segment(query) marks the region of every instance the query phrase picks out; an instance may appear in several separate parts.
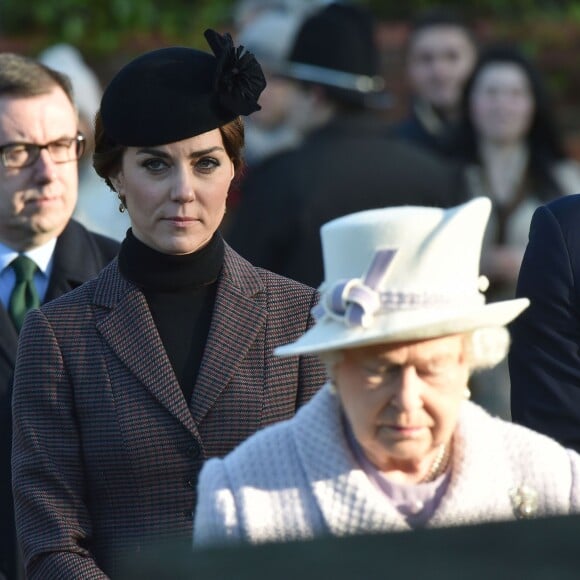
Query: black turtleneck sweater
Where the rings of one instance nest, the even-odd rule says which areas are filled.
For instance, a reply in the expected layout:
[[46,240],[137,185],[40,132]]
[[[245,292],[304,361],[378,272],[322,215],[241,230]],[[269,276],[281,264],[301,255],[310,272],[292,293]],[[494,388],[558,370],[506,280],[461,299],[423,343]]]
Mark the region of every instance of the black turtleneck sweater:
[[189,403],[201,361],[213,313],[218,277],[223,266],[224,252],[224,242],[218,231],[206,246],[194,253],[185,255],[172,255],[160,253],[141,242],[129,230],[120,250],[118,261],[121,274],[143,291],[165,348],[185,397]]

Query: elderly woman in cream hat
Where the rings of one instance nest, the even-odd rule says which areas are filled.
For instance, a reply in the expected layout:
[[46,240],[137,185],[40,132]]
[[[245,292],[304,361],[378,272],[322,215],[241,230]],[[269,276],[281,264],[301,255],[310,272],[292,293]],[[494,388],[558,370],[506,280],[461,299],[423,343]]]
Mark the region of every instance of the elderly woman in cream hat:
[[482,238],[490,210],[488,198],[479,198],[452,209],[402,207],[367,211],[336,219],[321,228],[326,278],[316,313],[317,323],[297,341],[277,349],[277,355],[288,356],[316,353],[327,365],[330,380],[293,419],[260,431],[224,458],[208,460],[200,476],[194,542],[200,545],[233,540],[260,542],[310,538],[321,534],[342,535],[455,525],[577,512],[580,501],[580,456],[542,435],[491,416],[469,400],[468,381],[471,371],[498,363],[505,355],[510,341],[505,326],[529,304],[526,299],[484,304],[485,279],[477,276]]

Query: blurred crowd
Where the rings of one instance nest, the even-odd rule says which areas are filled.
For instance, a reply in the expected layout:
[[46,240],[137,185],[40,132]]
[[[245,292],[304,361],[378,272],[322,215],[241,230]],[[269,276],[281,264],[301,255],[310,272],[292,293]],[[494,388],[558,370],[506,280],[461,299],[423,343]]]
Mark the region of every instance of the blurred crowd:
[[[512,296],[533,210],[542,202],[580,190],[580,165],[567,154],[542,73],[521,47],[497,42],[481,44],[471,24],[450,8],[432,8],[410,22],[404,55],[404,82],[411,100],[405,105],[383,89],[386,79],[376,38],[376,23],[369,12],[366,22],[348,23],[338,37],[336,31],[317,29],[298,35],[302,21],[328,2],[299,0],[238,0],[232,14],[231,31],[235,40],[258,57],[268,82],[260,98],[261,110],[245,121],[244,175],[231,188],[226,217],[222,226],[226,239],[251,262],[317,287],[322,281],[320,256],[305,257],[299,269],[291,266],[299,232],[317,238],[319,226],[328,218],[357,209],[404,203],[451,205],[461,199],[484,195],[493,200],[494,210],[482,266],[491,284],[493,298]],[[375,175],[381,169],[370,163],[356,168],[350,159],[349,170],[362,178],[358,190],[346,194],[359,200],[341,209],[341,185],[315,183],[311,167],[303,179],[310,192],[298,191],[301,184],[287,184],[297,177],[289,160],[340,120],[353,124],[364,117],[369,124],[349,129],[351,138],[360,140],[351,151],[355,156],[370,132],[381,137],[377,155],[385,161],[402,151],[401,142],[437,158],[440,165],[462,172],[459,184],[430,198],[422,192],[421,184],[405,184],[405,178],[421,170],[405,162],[396,175]],[[128,215],[115,212],[117,201],[90,165],[92,124],[102,93],[101,82],[74,46],[60,44],[48,48],[38,55],[42,63],[71,76],[82,129],[89,143],[79,167],[79,198],[73,216],[92,230],[122,241],[129,224]],[[342,180],[335,175],[344,162],[339,156],[327,164],[319,151],[325,144],[314,143],[321,182]],[[368,182],[376,182],[382,193],[370,196]],[[302,205],[310,217],[300,216],[296,206]],[[426,155],[412,159],[417,163],[428,162]],[[361,89],[356,82],[377,83]],[[329,187],[334,193],[317,192],[320,187]],[[332,147],[336,147],[337,135],[331,134]],[[320,207],[327,205],[335,206],[329,213]],[[391,192],[396,188],[407,189],[399,195]],[[408,111],[402,118],[391,111]],[[437,180],[429,186],[436,190]]]
[[[471,23],[449,8],[432,8],[411,20],[404,53],[404,71],[410,102],[394,103],[396,97],[379,88],[342,88],[343,79],[327,74],[329,70],[375,79],[385,74],[370,23],[354,25],[352,17],[340,36],[318,29],[309,33],[320,42],[307,39],[308,30],[297,33],[297,22],[309,13],[302,3],[241,2],[236,29],[241,42],[261,56],[268,72],[268,84],[261,100],[262,110],[247,121],[246,171],[230,201],[225,229],[226,239],[251,262],[317,287],[323,281],[322,256],[315,250],[319,227],[328,220],[357,210],[403,204],[450,206],[462,200],[480,196],[490,197],[493,207],[482,258],[482,271],[489,281],[488,299],[497,300],[513,297],[533,212],[540,205],[561,196],[580,192],[580,164],[568,155],[542,72],[521,46],[497,41],[480,42]],[[510,418],[510,385],[506,361],[494,369],[472,376],[475,398],[499,416]],[[400,119],[391,112],[408,111]]]

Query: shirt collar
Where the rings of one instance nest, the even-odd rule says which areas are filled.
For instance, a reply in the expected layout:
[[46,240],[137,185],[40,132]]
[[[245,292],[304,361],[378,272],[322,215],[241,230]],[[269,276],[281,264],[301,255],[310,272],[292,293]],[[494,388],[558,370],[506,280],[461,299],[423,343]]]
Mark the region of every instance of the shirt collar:
[[[53,239],[44,244],[22,253],[34,261],[40,270],[46,275],[57,242],[57,238],[53,238]],[[0,242],[0,273],[19,255],[19,252]]]

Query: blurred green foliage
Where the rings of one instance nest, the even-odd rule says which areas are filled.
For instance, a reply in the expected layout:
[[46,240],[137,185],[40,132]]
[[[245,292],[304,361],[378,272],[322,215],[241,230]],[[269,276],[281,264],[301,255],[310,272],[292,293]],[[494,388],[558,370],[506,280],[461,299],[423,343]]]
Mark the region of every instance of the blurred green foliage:
[[[152,42],[164,43],[186,43],[193,46],[203,46],[202,33],[205,28],[227,26],[230,22],[232,10],[236,0],[5,0],[0,1],[0,36],[18,37],[24,36],[41,45],[57,42],[68,42],[94,55],[106,55],[122,49],[130,49],[132,43]],[[580,23],[580,3],[561,0],[449,0],[441,4],[430,0],[408,0],[401,2],[386,0],[359,0],[371,8],[380,20],[411,19],[418,11],[440,4],[456,8],[468,17],[479,18],[492,18],[498,21],[519,21],[540,18],[573,20]],[[37,50],[38,46],[30,46],[31,51]]]
[[25,36],[41,44],[56,42],[69,42],[90,53],[109,54],[133,42],[146,41],[150,39],[170,43],[186,42],[191,45],[200,44],[203,31],[207,26],[218,26],[228,20],[234,0],[30,0],[1,0],[0,5],[0,36],[20,37]]
[[465,16],[471,18],[491,18],[499,20],[515,20],[545,18],[553,18],[560,19],[573,17],[580,22],[580,2],[565,0],[449,0],[437,2],[432,0],[407,0],[403,3],[386,0],[363,0],[363,3],[371,7],[376,15],[385,19],[411,18],[418,12],[434,6],[443,6],[450,7],[459,11]]
[[[180,44],[208,50],[202,33],[207,27],[232,30],[232,14],[237,0],[0,0],[0,49],[35,55],[51,44],[65,42],[77,46],[105,82],[131,56],[155,47]],[[403,72],[396,68],[404,40],[400,24],[411,21],[420,11],[437,6],[451,7],[474,25],[477,36],[483,43],[499,39],[517,41],[539,65],[555,98],[558,112],[567,131],[578,131],[577,155],[580,160],[580,114],[577,97],[580,92],[580,76],[576,73],[578,56],[580,52],[580,0],[407,0],[400,2],[393,0],[357,0],[367,6],[386,27],[393,26],[386,50],[390,51],[390,62],[397,75]]]

